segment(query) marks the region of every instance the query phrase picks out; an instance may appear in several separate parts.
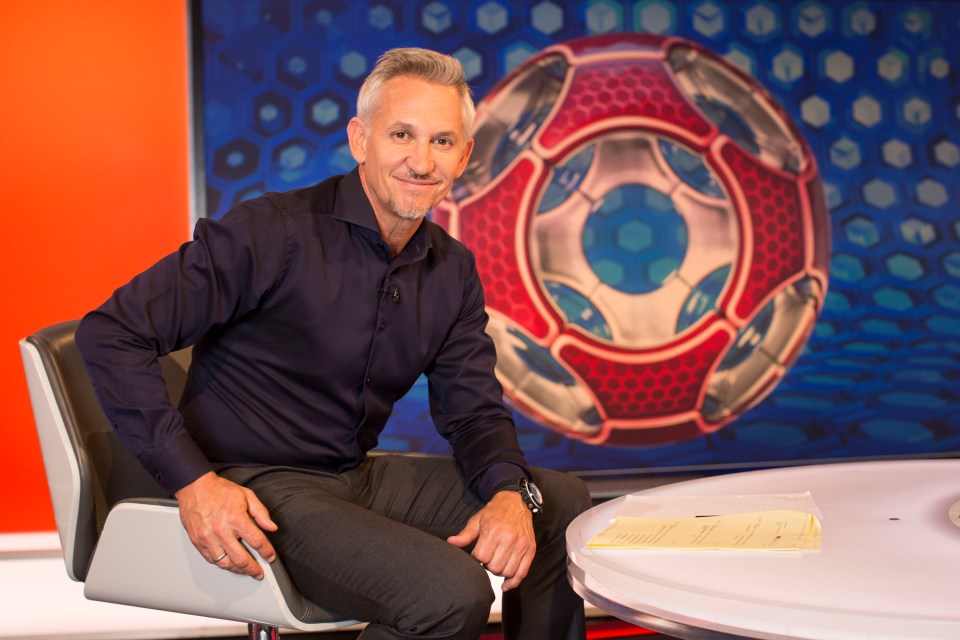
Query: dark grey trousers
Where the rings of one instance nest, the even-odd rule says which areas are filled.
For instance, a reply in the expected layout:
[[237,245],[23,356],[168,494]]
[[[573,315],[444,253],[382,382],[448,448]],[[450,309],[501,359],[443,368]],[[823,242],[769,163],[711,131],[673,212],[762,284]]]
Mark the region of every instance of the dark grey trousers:
[[[470,517],[484,505],[465,488],[452,459],[439,456],[374,455],[359,467],[338,475],[278,468],[259,470],[234,468],[222,474],[251,488],[268,509],[279,530],[269,536],[295,584],[304,596],[329,611],[369,623],[360,637],[365,640],[411,638],[478,638],[485,628],[494,596],[487,572],[465,550],[446,543],[446,537],[459,533]],[[507,640],[572,640],[585,637],[583,603],[570,587],[566,575],[565,529],[571,520],[592,504],[585,486],[577,477],[545,469],[533,469],[534,481],[544,494],[545,510],[533,520],[538,548],[529,573],[519,588],[504,593],[502,616],[504,636]]]

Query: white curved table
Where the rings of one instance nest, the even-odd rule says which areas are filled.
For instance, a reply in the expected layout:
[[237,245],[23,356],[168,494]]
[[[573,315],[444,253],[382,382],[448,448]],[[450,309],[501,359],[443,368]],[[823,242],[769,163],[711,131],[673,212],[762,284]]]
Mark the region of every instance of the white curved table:
[[586,542],[610,523],[624,497],[599,505],[575,519],[567,530],[569,576],[574,589],[590,603],[618,618],[687,640],[729,638],[840,640],[960,640],[960,507],[960,459],[822,464],[724,475],[667,485],[640,492],[644,495],[743,495],[811,492],[822,514],[822,549],[818,551],[657,551],[586,549]]

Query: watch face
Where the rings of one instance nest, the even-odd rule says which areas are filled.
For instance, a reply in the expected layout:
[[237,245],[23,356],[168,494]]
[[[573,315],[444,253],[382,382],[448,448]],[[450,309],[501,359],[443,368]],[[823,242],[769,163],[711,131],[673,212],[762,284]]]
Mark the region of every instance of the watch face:
[[522,485],[525,490],[525,497],[529,498],[529,506],[536,512],[542,510],[543,504],[542,495],[538,487],[534,483],[524,480]]
[[536,503],[542,505],[543,501],[542,499],[542,495],[538,487],[534,483],[529,483],[528,486],[532,497]]

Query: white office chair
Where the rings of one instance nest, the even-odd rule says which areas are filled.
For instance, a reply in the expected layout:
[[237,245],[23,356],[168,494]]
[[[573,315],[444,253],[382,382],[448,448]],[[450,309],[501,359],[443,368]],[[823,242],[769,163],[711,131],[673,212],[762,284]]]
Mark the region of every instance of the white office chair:
[[[67,573],[72,580],[84,582],[84,595],[89,599],[249,623],[249,638],[260,640],[279,638],[279,627],[318,632],[359,623],[340,619],[301,596],[278,559],[269,565],[254,552],[266,575],[262,581],[226,572],[209,563],[194,549],[181,524],[176,501],[170,500],[120,442],[99,405],[74,342],[76,320],[43,329],[19,341]],[[190,360],[189,349],[160,358],[173,404],[179,401]]]

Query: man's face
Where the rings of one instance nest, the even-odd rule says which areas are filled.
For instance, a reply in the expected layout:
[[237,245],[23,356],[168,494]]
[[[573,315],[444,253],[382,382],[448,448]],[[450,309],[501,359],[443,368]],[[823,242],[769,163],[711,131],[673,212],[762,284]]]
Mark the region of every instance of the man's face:
[[396,77],[386,83],[378,105],[365,122],[353,117],[348,126],[348,135],[352,152],[359,165],[364,188],[382,225],[390,224],[397,217],[406,220],[421,220],[448,192],[453,182],[464,171],[474,142],[463,129],[461,101],[455,88],[442,86],[411,77]]

